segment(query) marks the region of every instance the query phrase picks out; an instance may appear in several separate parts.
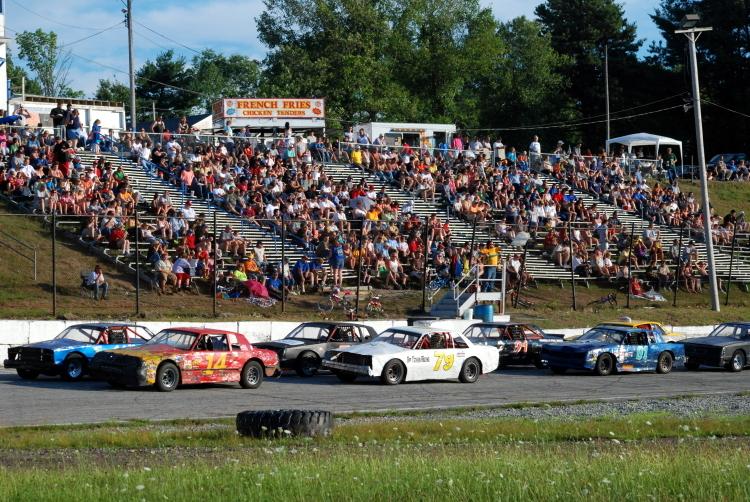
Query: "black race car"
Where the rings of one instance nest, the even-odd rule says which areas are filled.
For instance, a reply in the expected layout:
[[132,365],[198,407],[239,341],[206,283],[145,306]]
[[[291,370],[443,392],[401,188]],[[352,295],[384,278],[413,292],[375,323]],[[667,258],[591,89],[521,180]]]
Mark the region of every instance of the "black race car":
[[539,327],[531,324],[512,322],[484,322],[471,325],[464,331],[463,336],[468,337],[475,345],[497,345],[500,355],[500,368],[509,364],[520,365],[533,364],[539,368],[547,366],[540,356],[542,344],[562,341],[563,335],[546,333]]
[[253,344],[255,347],[273,350],[278,354],[282,369],[294,369],[299,376],[308,377],[315,375],[319,369],[323,357],[328,349],[344,348],[357,344],[367,342],[375,338],[377,334],[373,328],[362,324],[349,322],[309,322],[300,324],[283,339],[274,341]]
[[697,370],[701,365],[717,367],[723,367],[734,372],[742,371],[747,365],[750,354],[750,322],[730,322],[721,324],[714,329],[708,336],[688,339],[682,342],[685,346],[686,368],[690,370]]

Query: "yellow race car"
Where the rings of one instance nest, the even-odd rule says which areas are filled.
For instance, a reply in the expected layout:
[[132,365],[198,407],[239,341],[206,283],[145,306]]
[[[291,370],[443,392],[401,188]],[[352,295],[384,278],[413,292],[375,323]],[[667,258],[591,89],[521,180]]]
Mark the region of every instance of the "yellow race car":
[[643,320],[634,320],[628,317],[624,317],[617,320],[599,323],[596,327],[609,326],[630,327],[650,330],[661,335],[666,342],[672,342],[682,340],[686,338],[685,334],[676,333],[669,330],[661,323],[653,321]]

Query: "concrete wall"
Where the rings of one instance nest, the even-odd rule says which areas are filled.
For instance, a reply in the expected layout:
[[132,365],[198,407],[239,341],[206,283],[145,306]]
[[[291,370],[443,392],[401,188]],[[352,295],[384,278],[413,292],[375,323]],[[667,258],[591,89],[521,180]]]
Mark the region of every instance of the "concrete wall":
[[[87,321],[39,321],[17,320],[0,320],[0,360],[4,360],[7,356],[8,347],[52,339],[64,329],[70,325],[83,323]],[[246,322],[211,322],[201,323],[167,322],[150,322],[136,323],[146,326],[155,333],[163,329],[171,327],[189,326],[209,327],[234,331],[245,334],[253,342],[280,339],[300,323],[296,322],[268,321],[248,321]],[[690,337],[707,335],[715,326],[703,326],[671,327],[675,332]],[[378,332],[393,326],[403,326],[407,324],[406,320],[394,320],[392,321],[369,321],[364,323],[371,326]],[[441,320],[437,326],[462,331],[472,321],[456,320]],[[572,329],[554,329],[549,332],[566,334],[566,338],[577,337],[589,328],[576,328]]]

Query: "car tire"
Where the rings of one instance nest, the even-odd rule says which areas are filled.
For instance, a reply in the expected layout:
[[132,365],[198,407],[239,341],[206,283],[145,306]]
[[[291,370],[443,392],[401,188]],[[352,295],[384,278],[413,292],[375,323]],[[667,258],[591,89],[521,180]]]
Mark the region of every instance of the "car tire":
[[548,366],[547,365],[541,358],[535,358],[533,362],[534,366],[538,369],[544,369]]
[[34,380],[39,376],[39,372],[38,372],[31,370],[19,368],[17,368],[17,373],[20,378],[26,380]]
[[688,362],[685,363],[685,368],[690,371],[696,371],[699,369],[700,365],[700,363]]
[[472,357],[465,361],[461,369],[459,376],[459,381],[462,383],[472,383],[476,382],[481,374],[481,363],[476,358]]
[[597,359],[594,371],[597,375],[602,376],[607,376],[613,373],[615,369],[615,362],[613,356],[610,354],[606,353],[600,355]]
[[314,352],[303,352],[297,359],[295,369],[296,373],[301,377],[309,378],[317,374],[321,363],[320,359]]
[[659,354],[657,361],[656,368],[656,372],[660,374],[665,374],[670,373],[673,367],[674,360],[672,354],[666,351]]
[[308,437],[321,436],[328,436],[332,433],[334,426],[334,418],[332,413],[328,411],[294,410],[272,410],[268,411],[246,411],[238,413],[236,417],[236,429],[240,435],[258,438],[269,437],[304,436]]
[[176,389],[180,380],[180,375],[178,367],[174,363],[166,362],[159,366],[156,373],[156,377],[155,386],[158,391],[165,392],[170,392]]
[[551,365],[550,369],[553,374],[557,375],[561,375],[566,373],[567,372],[567,368],[552,366]]
[[743,370],[746,364],[746,358],[745,353],[741,350],[736,350],[732,355],[730,361],[727,365],[727,369],[732,372],[739,372]]
[[257,361],[253,360],[247,362],[242,368],[240,376],[240,387],[247,389],[255,389],[261,386],[264,379],[264,369],[262,364]]
[[72,382],[73,381],[78,381],[82,379],[86,371],[86,359],[79,354],[71,354],[63,361],[61,369],[61,376],[63,380]]
[[382,383],[388,385],[397,385],[403,382],[406,374],[406,369],[403,363],[396,359],[394,359],[385,364],[380,377]]
[[334,372],[338,379],[343,382],[348,383],[354,382],[357,378],[359,376],[355,373],[347,371],[343,371],[339,370]]

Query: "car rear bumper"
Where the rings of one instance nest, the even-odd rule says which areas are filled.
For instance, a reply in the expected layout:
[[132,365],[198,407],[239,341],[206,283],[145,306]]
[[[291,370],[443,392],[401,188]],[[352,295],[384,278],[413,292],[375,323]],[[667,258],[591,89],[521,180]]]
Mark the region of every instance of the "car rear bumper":
[[349,364],[336,361],[325,360],[322,362],[322,366],[333,371],[344,371],[360,375],[369,376],[375,376],[369,366]]

